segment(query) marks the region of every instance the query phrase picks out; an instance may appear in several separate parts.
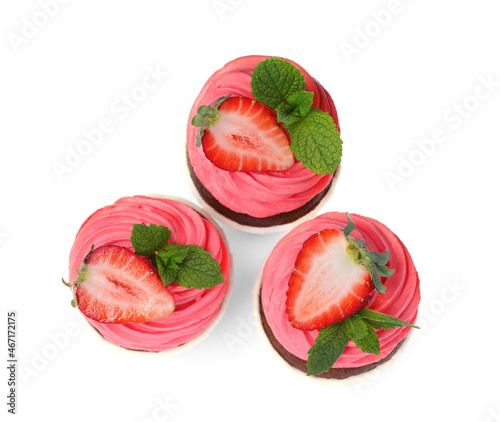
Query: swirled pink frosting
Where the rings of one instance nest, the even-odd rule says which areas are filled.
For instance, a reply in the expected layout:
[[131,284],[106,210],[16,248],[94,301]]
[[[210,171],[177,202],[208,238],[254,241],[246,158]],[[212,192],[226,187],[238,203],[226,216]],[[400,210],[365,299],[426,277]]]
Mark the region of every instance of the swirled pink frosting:
[[91,215],[82,225],[75,239],[70,255],[70,280],[76,279],[77,275],[76,271],[92,245],[99,246],[111,244],[133,249],[130,240],[133,223],[165,225],[172,231],[170,241],[176,243],[198,245],[209,252],[213,258],[220,263],[225,282],[210,289],[189,289],[173,284],[166,287],[173,294],[176,306],[175,312],[164,318],[142,323],[108,324],[86,318],[106,339],[113,343],[126,348],[150,351],[161,351],[181,345],[192,339],[202,332],[215,317],[226,293],[230,262],[230,256],[223,241],[214,226],[206,219],[189,206],[171,199],[136,196],[121,198],[113,204],[100,209]]
[[[317,174],[304,167],[300,162],[296,162],[291,168],[283,172],[252,173],[230,172],[219,169],[206,158],[202,147],[196,147],[196,138],[199,128],[191,126],[191,120],[201,105],[213,105],[219,98],[230,94],[245,96],[253,99],[250,83],[253,70],[258,63],[268,58],[267,56],[247,56],[233,60],[212,75],[203,88],[193,104],[189,117],[187,132],[187,148],[190,161],[196,175],[200,181],[221,204],[234,211],[260,218],[294,210],[304,205],[324,189],[332,179],[332,175]],[[313,106],[329,113],[339,128],[337,112],[332,99],[326,90],[300,66],[294,63],[305,77],[307,91],[314,92]]]
[[[330,212],[319,216],[300,225],[279,241],[267,260],[263,270],[261,296],[262,304],[266,319],[275,337],[289,352],[302,359],[307,361],[309,350],[318,335],[318,331],[302,331],[291,326],[286,311],[286,294],[290,277],[294,267],[296,258],[305,240],[315,233],[328,228],[344,228],[348,221],[343,213]],[[395,270],[392,276],[387,278],[384,283],[387,289],[386,294],[382,295],[376,292],[368,307],[411,323],[416,320],[420,295],[420,286],[419,279],[412,260],[406,248],[396,235],[391,232],[386,226],[375,220],[357,215],[349,214],[356,225],[356,230],[352,234],[354,238],[361,238],[366,241],[368,249],[377,252],[390,251],[388,267]],[[346,368],[362,366],[379,361],[389,354],[409,333],[410,327],[404,327],[377,331],[381,351],[380,355],[364,353],[350,340],[344,352],[334,364],[333,368]]]

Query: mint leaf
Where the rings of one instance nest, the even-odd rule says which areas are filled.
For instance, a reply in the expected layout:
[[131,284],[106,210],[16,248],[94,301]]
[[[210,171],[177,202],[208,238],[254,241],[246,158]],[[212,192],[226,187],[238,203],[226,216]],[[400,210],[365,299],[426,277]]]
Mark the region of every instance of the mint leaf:
[[380,329],[390,329],[398,327],[407,326],[414,328],[420,328],[416,326],[405,322],[396,318],[367,308],[363,308],[356,314],[360,317],[368,322],[373,328]]
[[305,117],[311,109],[313,103],[314,93],[306,91],[298,91],[291,95],[288,99],[290,109],[290,113],[296,116]]
[[380,355],[380,346],[378,337],[376,333],[372,327],[365,321],[364,321],[367,328],[367,333],[364,337],[357,339],[351,338],[357,347],[361,349],[365,353],[369,353],[377,355]]
[[188,253],[181,266],[178,273],[176,283],[182,287],[199,289],[204,288],[208,289],[225,281],[223,277],[219,263],[211,257],[209,253],[199,246],[195,245],[187,245]]
[[308,351],[309,356],[307,362],[307,375],[317,375],[330,370],[335,362],[344,351],[349,340],[349,336],[347,334],[344,320],[321,329],[315,341],[315,343]]
[[[176,264],[170,261],[166,261],[157,258],[155,262],[158,269],[158,272],[164,286],[166,286],[176,281],[179,268]],[[160,254],[156,255],[159,256]]]
[[366,323],[359,315],[354,314],[344,320],[347,335],[353,340],[363,339],[362,338],[369,334],[369,330],[372,327]]
[[177,264],[181,264],[185,259],[188,255],[189,251],[189,245],[177,244],[171,243],[167,243],[157,254],[164,259],[169,259]]
[[357,312],[344,320],[347,334],[356,345],[359,348],[365,353],[380,354],[380,349],[378,337],[376,333],[370,324],[359,316]]
[[291,113],[291,107],[287,104],[284,103],[279,105],[276,109],[277,115],[277,120],[278,122],[282,122],[284,126],[288,126],[300,121],[301,119],[302,118],[297,115],[295,115]]
[[161,247],[165,245],[171,235],[170,230],[164,226],[152,224],[148,226],[144,224],[134,224],[132,229],[131,240],[133,246],[136,254],[144,256],[149,256]]
[[298,91],[291,95],[287,103],[282,103],[276,108],[277,116],[277,121],[282,123],[287,126],[300,121],[310,110],[312,106],[314,93],[305,91]]
[[287,104],[290,98],[295,92],[304,90],[306,85],[304,76],[293,64],[284,59],[273,57],[260,62],[254,69],[251,81],[252,93],[256,100],[275,110],[281,104]]
[[333,174],[340,162],[340,158],[342,154],[342,141],[339,133],[331,116],[327,113],[313,107],[306,116],[302,117],[300,121],[285,126],[289,133],[291,138],[291,149],[295,156],[302,162],[305,167],[318,174]]
[[180,264],[182,264],[188,255],[189,251],[189,246],[177,244],[169,243],[159,250],[155,257],[155,263],[158,268],[160,277],[162,280],[165,286],[176,281],[178,273],[180,269]]

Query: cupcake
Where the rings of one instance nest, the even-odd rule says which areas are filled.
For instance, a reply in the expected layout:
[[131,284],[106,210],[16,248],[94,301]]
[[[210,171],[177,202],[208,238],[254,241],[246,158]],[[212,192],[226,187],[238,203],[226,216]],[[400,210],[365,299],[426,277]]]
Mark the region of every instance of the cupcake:
[[331,194],[339,173],[342,150],[337,112],[330,94],[299,65],[286,59],[262,56],[247,56],[231,61],[211,76],[195,100],[190,113],[187,131],[187,164],[197,199],[215,216],[229,226],[249,232],[266,233],[287,230],[310,217]]
[[189,203],[164,197],[136,196],[121,198],[113,204],[97,210],[83,224],[77,234],[70,253],[69,276],[70,283],[66,283],[74,293],[73,306],[77,307],[86,319],[105,339],[123,348],[146,351],[162,351],[177,347],[193,340],[216,323],[225,308],[231,286],[232,269],[231,256],[226,245],[224,234],[211,218],[204,216]]
[[284,360],[299,370],[318,377],[343,379],[371,370],[392,358],[412,329],[417,315],[420,298],[420,285],[418,275],[408,251],[399,238],[380,222],[366,217],[331,212],[319,216],[297,227],[279,241],[265,262],[254,292],[254,313],[271,345]]

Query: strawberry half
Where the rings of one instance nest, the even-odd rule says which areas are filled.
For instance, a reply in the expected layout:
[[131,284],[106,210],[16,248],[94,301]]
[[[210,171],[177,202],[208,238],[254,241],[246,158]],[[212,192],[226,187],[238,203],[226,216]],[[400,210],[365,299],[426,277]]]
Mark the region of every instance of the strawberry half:
[[326,229],[311,236],[304,243],[296,259],[294,271],[290,279],[286,302],[288,318],[293,327],[307,331],[318,329],[328,326],[347,318],[365,307],[372,297],[375,289],[381,293],[385,293],[385,288],[380,279],[379,275],[387,277],[394,273],[385,266],[389,259],[389,252],[379,253],[367,251],[365,242],[360,239],[356,240],[349,234],[356,227],[348,215],[349,223],[344,230],[332,229]]
[[199,147],[201,142],[206,157],[217,167],[227,171],[257,172],[284,171],[291,167],[294,163],[294,157],[286,134],[278,125],[275,113],[263,104],[247,97],[222,97],[212,107],[202,106],[198,109],[198,113],[193,119],[192,124],[201,128],[197,137]]
[[171,314],[175,308],[174,299],[172,295],[149,265],[140,257],[125,247],[111,245],[102,246],[90,251],[84,260],[77,280],[70,286],[75,293],[73,307],[77,305],[81,312],[89,318],[104,323],[134,323],[143,322],[165,317]]
[[340,230],[332,229],[326,229],[309,237],[304,243],[302,248],[297,257],[294,271],[290,279],[286,302],[289,319],[293,327],[303,330],[310,330],[319,329],[348,317],[361,309],[373,294],[374,289],[370,273],[364,265],[355,263],[352,256],[346,251],[349,244],[348,239]]

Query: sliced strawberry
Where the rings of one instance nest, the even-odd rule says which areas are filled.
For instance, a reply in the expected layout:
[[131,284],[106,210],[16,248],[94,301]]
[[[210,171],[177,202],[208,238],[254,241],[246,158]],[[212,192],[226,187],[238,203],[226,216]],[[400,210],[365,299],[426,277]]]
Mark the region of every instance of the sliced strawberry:
[[91,319],[105,323],[114,323],[143,322],[165,317],[171,314],[175,308],[174,299],[172,295],[149,265],[140,257],[128,249],[120,246],[109,245],[99,247],[89,253],[82,265],[82,269],[78,271],[80,276],[73,286],[76,290],[76,297],[78,306],[81,312]]
[[340,321],[362,309],[372,297],[374,290],[371,273],[363,264],[355,262],[353,255],[347,252],[349,241],[345,234],[341,231],[336,229],[326,229],[313,235],[306,240],[296,259],[294,271],[289,281],[286,304],[288,317],[293,327],[306,331],[322,328]]
[[283,130],[279,127],[274,113],[263,104],[246,97],[230,97],[222,102],[218,107],[219,116],[214,121],[212,127],[205,129],[202,139],[202,143],[205,155],[214,165],[224,170],[231,171],[255,172],[283,171],[294,165],[294,157],[289,145],[289,141]]

